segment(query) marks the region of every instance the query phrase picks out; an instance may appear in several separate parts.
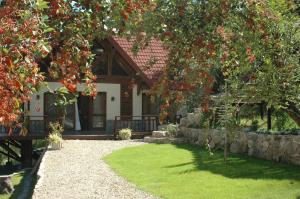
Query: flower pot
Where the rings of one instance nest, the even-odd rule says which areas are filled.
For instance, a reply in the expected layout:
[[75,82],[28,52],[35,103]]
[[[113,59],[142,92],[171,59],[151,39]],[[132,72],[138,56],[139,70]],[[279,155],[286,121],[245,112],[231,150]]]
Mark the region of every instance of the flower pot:
[[60,150],[62,147],[62,143],[60,142],[56,143],[52,142],[51,144],[50,142],[51,149],[56,150]]

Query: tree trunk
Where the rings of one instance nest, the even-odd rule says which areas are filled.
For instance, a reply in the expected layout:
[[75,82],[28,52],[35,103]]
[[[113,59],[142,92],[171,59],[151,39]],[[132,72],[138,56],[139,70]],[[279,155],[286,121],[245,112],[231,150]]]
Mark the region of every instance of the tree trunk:
[[287,113],[294,121],[298,126],[299,128],[300,126],[300,111],[294,103],[290,102],[289,103],[289,104],[286,110],[285,108],[285,110]]
[[225,131],[224,146],[224,161],[226,165],[227,163],[227,128]]

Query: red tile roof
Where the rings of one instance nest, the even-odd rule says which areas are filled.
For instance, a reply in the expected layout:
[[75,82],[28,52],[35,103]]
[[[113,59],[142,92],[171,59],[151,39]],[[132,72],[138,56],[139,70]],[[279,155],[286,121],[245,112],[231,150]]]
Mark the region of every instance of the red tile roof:
[[163,72],[163,70],[166,64],[168,53],[169,52],[165,49],[160,41],[156,39],[152,39],[147,47],[144,49],[139,50],[137,54],[132,53],[132,47],[134,43],[134,41],[132,40],[128,40],[124,38],[116,37],[115,37],[111,39],[116,42],[113,42],[118,45],[128,56],[134,63],[133,65],[137,66],[139,70],[144,74],[142,75],[148,79],[148,83],[152,84],[154,83],[159,79]]

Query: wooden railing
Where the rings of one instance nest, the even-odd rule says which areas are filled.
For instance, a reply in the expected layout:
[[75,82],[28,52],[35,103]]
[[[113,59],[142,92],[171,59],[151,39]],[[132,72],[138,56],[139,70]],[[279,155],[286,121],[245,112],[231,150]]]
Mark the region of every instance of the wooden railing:
[[158,129],[159,121],[159,117],[156,115],[145,115],[141,116],[117,116],[115,117],[114,128],[114,133],[116,137],[118,131],[121,129],[125,128],[129,128],[134,132],[150,132],[154,131]]
[[27,116],[27,118],[26,118],[28,122],[27,125],[28,123],[27,129],[28,127],[28,132],[32,134],[48,134],[49,123],[48,118],[47,116]]
[[[12,134],[15,135],[20,135],[22,127],[25,126],[28,131],[27,133],[32,135],[34,134],[35,135],[39,134],[40,135],[47,134],[48,130],[48,121],[47,116],[24,116],[20,121],[20,125],[12,125]],[[0,134],[8,134],[10,130],[10,128],[8,127],[0,126]]]

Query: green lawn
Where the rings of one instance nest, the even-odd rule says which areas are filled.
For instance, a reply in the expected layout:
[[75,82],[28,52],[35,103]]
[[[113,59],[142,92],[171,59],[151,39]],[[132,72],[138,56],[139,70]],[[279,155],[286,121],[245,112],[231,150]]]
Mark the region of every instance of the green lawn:
[[15,190],[12,194],[0,194],[0,199],[10,199],[8,198],[12,199],[17,198],[22,190],[22,186],[24,182],[24,177],[28,175],[29,175],[30,171],[28,170],[24,171],[22,171],[12,177],[12,180]]
[[232,155],[231,154],[228,165],[224,165],[222,152],[214,152],[213,157],[204,149],[194,145],[171,145],[167,144],[163,145],[150,144],[141,146],[119,150],[105,157],[105,161],[119,174],[135,184],[140,188],[155,195],[163,198],[202,199],[296,199],[300,198],[300,167],[293,166],[252,158],[246,156]]

